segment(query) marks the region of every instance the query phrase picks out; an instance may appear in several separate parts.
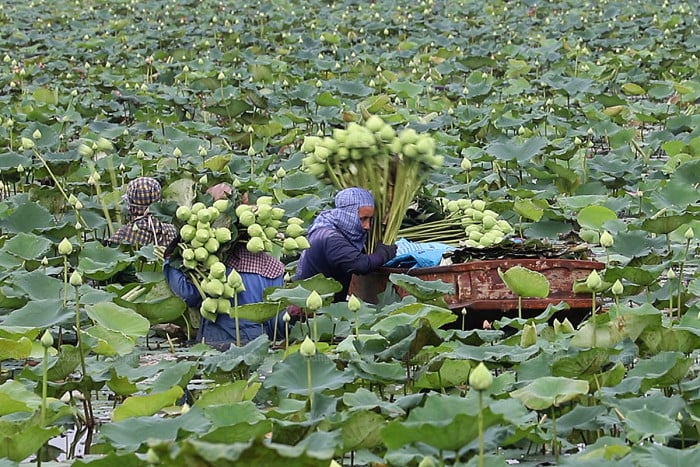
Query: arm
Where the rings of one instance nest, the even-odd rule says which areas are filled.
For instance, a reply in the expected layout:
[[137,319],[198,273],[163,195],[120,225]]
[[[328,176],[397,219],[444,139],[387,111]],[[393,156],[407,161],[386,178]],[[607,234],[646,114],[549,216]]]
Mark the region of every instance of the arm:
[[181,298],[188,306],[198,308],[201,304],[202,298],[198,290],[185,273],[171,266],[166,262],[163,267],[164,276],[166,281],[173,293]]
[[329,261],[336,264],[343,270],[349,273],[360,274],[365,274],[378,268],[390,259],[384,249],[371,254],[366,254],[359,250],[340,234],[336,234],[328,237],[327,242],[327,250]]

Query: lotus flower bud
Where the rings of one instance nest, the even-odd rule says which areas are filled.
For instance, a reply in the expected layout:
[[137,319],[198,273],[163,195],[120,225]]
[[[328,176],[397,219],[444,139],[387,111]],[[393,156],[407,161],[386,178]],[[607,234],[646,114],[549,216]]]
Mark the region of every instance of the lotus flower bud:
[[43,347],[48,348],[53,346],[54,342],[53,336],[52,335],[47,329],[42,336],[40,340]]
[[526,324],[522,330],[520,346],[524,348],[534,345],[537,341],[537,329],[534,323]]
[[312,311],[314,311],[318,309],[322,306],[323,302],[321,297],[314,289],[307,298],[306,303],[306,308]]
[[291,316],[286,310],[282,318],[285,323],[289,323],[291,320]]
[[359,299],[353,294],[354,295],[351,295],[348,301],[348,308],[349,310],[354,312],[358,311],[361,307],[361,303]]
[[58,248],[58,252],[62,255],[66,256],[71,254],[73,250],[73,247],[71,243],[68,239],[64,237],[64,239],[59,243]]
[[616,280],[611,289],[612,293],[617,296],[622,294],[624,290],[623,284],[618,280],[620,279]]
[[74,270],[69,279],[70,286],[71,285],[77,287],[81,286],[83,282],[81,274],[76,270],[75,272]]
[[602,280],[596,270],[592,270],[588,276],[586,280],[586,284],[589,289],[595,292],[599,290],[602,285]]
[[276,174],[279,179],[284,178],[286,175],[286,170],[282,167],[281,167],[277,170]]
[[561,328],[560,328],[562,333],[570,333],[574,332],[574,328],[572,324],[568,319],[569,318],[565,318],[562,322],[561,324]]
[[553,321],[553,328],[556,336],[557,335],[561,333],[561,322],[557,319],[555,318]]
[[37,129],[33,132],[32,137],[33,139],[37,140],[42,138],[42,134],[40,130],[38,129]]
[[488,389],[491,385],[493,381],[493,376],[483,362],[480,362],[469,374],[468,382],[471,387],[476,390],[481,391]]
[[21,145],[23,149],[30,149],[34,148],[35,144],[33,140],[25,137],[21,137]]
[[689,227],[686,231],[685,230],[684,236],[686,240],[690,240],[694,238],[694,233],[693,229]]
[[667,273],[667,279],[672,280],[676,278],[676,275],[673,269],[671,268],[670,268]]
[[78,147],[77,151],[81,156],[86,157],[90,157],[93,155],[93,151],[87,144],[81,143]]
[[463,158],[460,165],[462,169],[462,170],[467,171],[471,170],[472,166],[471,162],[467,157]]
[[423,457],[423,458],[418,465],[418,467],[436,467],[436,464],[433,458],[429,456],[428,456]]
[[47,266],[49,263],[48,258],[45,256],[44,256],[41,261],[41,265],[43,266]]
[[608,248],[612,246],[614,242],[614,240],[611,234],[606,230],[601,235],[599,241],[600,241],[600,245],[604,247],[604,248]]
[[301,345],[299,351],[303,356],[308,357],[314,356],[316,352],[316,346],[314,342],[310,339],[308,335],[307,335]]

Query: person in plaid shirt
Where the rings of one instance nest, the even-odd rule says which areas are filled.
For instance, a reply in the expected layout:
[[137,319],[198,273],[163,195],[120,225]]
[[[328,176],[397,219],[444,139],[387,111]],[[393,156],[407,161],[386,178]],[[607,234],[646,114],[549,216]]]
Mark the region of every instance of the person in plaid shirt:
[[[227,276],[233,268],[240,274],[245,290],[238,293],[237,300],[239,305],[262,302],[264,290],[269,287],[282,286],[284,282],[285,265],[280,261],[266,252],[252,253],[246,249],[245,244],[239,243],[234,246],[222,260],[227,268]],[[225,350],[236,343],[235,320],[230,315],[218,313],[215,323],[201,317],[196,341],[205,343],[219,350]],[[200,308],[202,297],[185,272],[171,266],[166,259],[163,269],[166,281],[173,293],[181,298],[189,307]],[[282,318],[283,313],[261,324],[249,320],[239,319],[239,329],[242,346],[265,333],[270,340],[283,338],[285,324]],[[225,198],[233,194],[230,185],[223,183],[206,190],[215,200]]]
[[161,184],[153,177],[140,177],[133,180],[127,185],[126,198],[130,220],[109,238],[108,242],[115,244],[128,244],[138,246],[150,245],[163,246],[169,245],[177,236],[177,230],[173,224],[161,221],[151,214],[148,209],[152,204],[161,200]]

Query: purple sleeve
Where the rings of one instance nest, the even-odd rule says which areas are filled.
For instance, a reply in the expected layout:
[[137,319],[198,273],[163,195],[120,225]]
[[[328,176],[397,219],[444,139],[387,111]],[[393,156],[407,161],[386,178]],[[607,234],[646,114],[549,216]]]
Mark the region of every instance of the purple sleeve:
[[166,281],[173,293],[183,299],[183,300],[188,306],[198,308],[201,304],[202,298],[198,290],[185,273],[176,268],[171,267],[167,262],[162,266]]

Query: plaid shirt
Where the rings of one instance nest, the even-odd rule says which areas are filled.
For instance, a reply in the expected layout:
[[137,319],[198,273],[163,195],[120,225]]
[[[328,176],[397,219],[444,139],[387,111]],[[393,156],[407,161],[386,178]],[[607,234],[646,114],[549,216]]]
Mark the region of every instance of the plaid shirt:
[[226,266],[234,269],[240,273],[253,273],[269,279],[274,279],[284,274],[284,264],[280,261],[272,256],[264,252],[258,253],[249,252],[243,243],[235,246],[227,257],[224,262]]
[[109,242],[129,244],[142,246],[153,244],[157,246],[167,246],[177,237],[177,231],[174,225],[159,220],[149,213],[148,213],[124,225],[113,235],[109,238]]
[[123,243],[142,246],[153,244],[160,246],[168,246],[178,234],[174,225],[161,221],[148,212],[148,207],[161,199],[161,185],[156,179],[149,177],[140,177],[131,181],[127,186],[126,192],[129,214],[132,219],[107,240],[113,243]]

